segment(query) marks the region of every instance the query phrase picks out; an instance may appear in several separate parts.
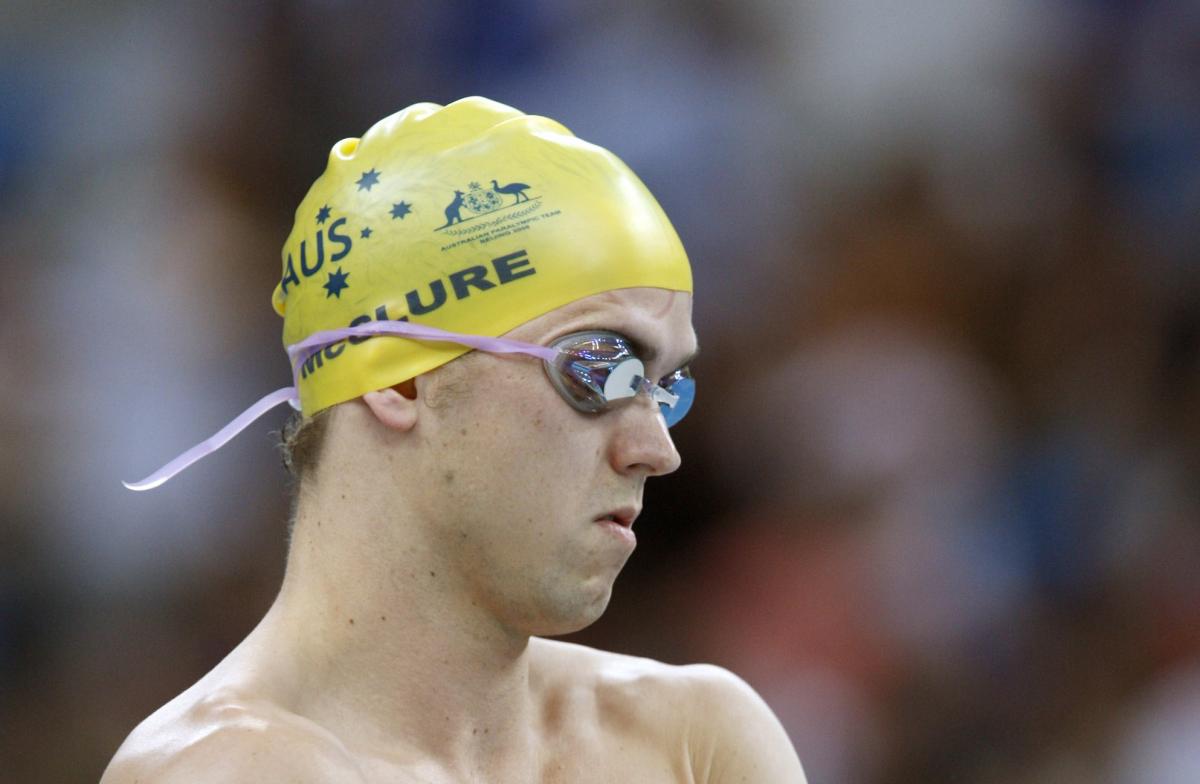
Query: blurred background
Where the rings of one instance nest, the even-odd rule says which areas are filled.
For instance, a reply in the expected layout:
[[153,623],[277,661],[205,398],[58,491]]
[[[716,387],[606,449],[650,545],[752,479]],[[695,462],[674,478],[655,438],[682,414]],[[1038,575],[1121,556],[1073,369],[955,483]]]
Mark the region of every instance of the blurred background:
[[122,489],[289,379],[270,298],[292,213],[336,141],[411,103],[481,94],[554,119],[622,156],[661,199],[695,266],[700,392],[695,412],[674,432],[685,463],[676,475],[651,483],[636,551],[602,620],[574,640],[673,662],[713,661],[739,672],[767,699],[787,728],[814,784],[930,783],[1196,784],[1200,779],[1200,5],[1149,0],[805,0],[489,0],[485,2],[17,2],[0,12],[0,781],[93,783],[130,729],[218,662],[254,625],[273,599],[283,571],[287,485],[273,445],[286,412],[275,411],[215,456],[152,494]]

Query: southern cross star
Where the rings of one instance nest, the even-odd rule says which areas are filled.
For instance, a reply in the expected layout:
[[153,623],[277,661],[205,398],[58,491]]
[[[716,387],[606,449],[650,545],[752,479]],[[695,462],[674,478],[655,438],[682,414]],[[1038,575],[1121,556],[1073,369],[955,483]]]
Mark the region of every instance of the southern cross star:
[[373,168],[370,170],[362,173],[361,178],[356,181],[359,191],[365,190],[369,192],[372,186],[378,184],[380,173]]
[[327,291],[327,299],[331,296],[337,296],[340,300],[340,294],[343,289],[348,288],[347,279],[350,273],[338,270],[340,271],[329,273],[328,280],[323,286]]

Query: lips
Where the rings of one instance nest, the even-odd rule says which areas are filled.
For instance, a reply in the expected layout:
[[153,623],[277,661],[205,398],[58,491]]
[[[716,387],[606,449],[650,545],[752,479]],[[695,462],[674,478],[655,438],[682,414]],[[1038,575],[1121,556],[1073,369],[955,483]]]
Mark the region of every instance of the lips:
[[632,529],[633,524],[640,512],[640,509],[633,507],[622,507],[611,511],[596,518],[594,522],[603,522],[607,521],[614,522],[622,527]]

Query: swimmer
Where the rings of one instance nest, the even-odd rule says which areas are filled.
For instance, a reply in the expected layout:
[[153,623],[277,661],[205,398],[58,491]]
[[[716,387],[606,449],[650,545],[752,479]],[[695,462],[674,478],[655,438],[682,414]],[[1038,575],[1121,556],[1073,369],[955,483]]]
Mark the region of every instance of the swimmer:
[[[599,618],[634,544],[646,480],[675,471],[681,462],[668,430],[687,413],[696,387],[687,366],[696,353],[690,266],[678,237],[653,197],[623,162],[553,122],[480,97],[445,105],[417,104],[334,146],[326,169],[298,208],[274,296],[295,383],[264,398],[211,439],[129,488],[152,489],[216,448],[264,411],[286,400],[300,411],[285,433],[285,454],[298,482],[286,572],[278,598],[256,628],[215,668],[132,730],[103,775],[102,784],[199,784],[223,782],[398,783],[660,782],[797,784],[805,774],[783,727],[762,698],[738,676],[711,664],[677,666],[548,639],[582,629]],[[519,195],[485,183],[519,183]]]

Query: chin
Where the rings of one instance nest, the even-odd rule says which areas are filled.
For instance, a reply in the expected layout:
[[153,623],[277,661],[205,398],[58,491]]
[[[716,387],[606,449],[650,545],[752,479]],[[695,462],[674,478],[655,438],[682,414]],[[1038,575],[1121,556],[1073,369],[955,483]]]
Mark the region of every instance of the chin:
[[555,597],[559,599],[553,606],[545,608],[538,621],[536,630],[529,632],[535,636],[558,636],[570,634],[582,630],[597,621],[607,609],[611,596],[611,585],[607,585],[602,591],[595,593],[580,592],[566,601],[567,597]]

